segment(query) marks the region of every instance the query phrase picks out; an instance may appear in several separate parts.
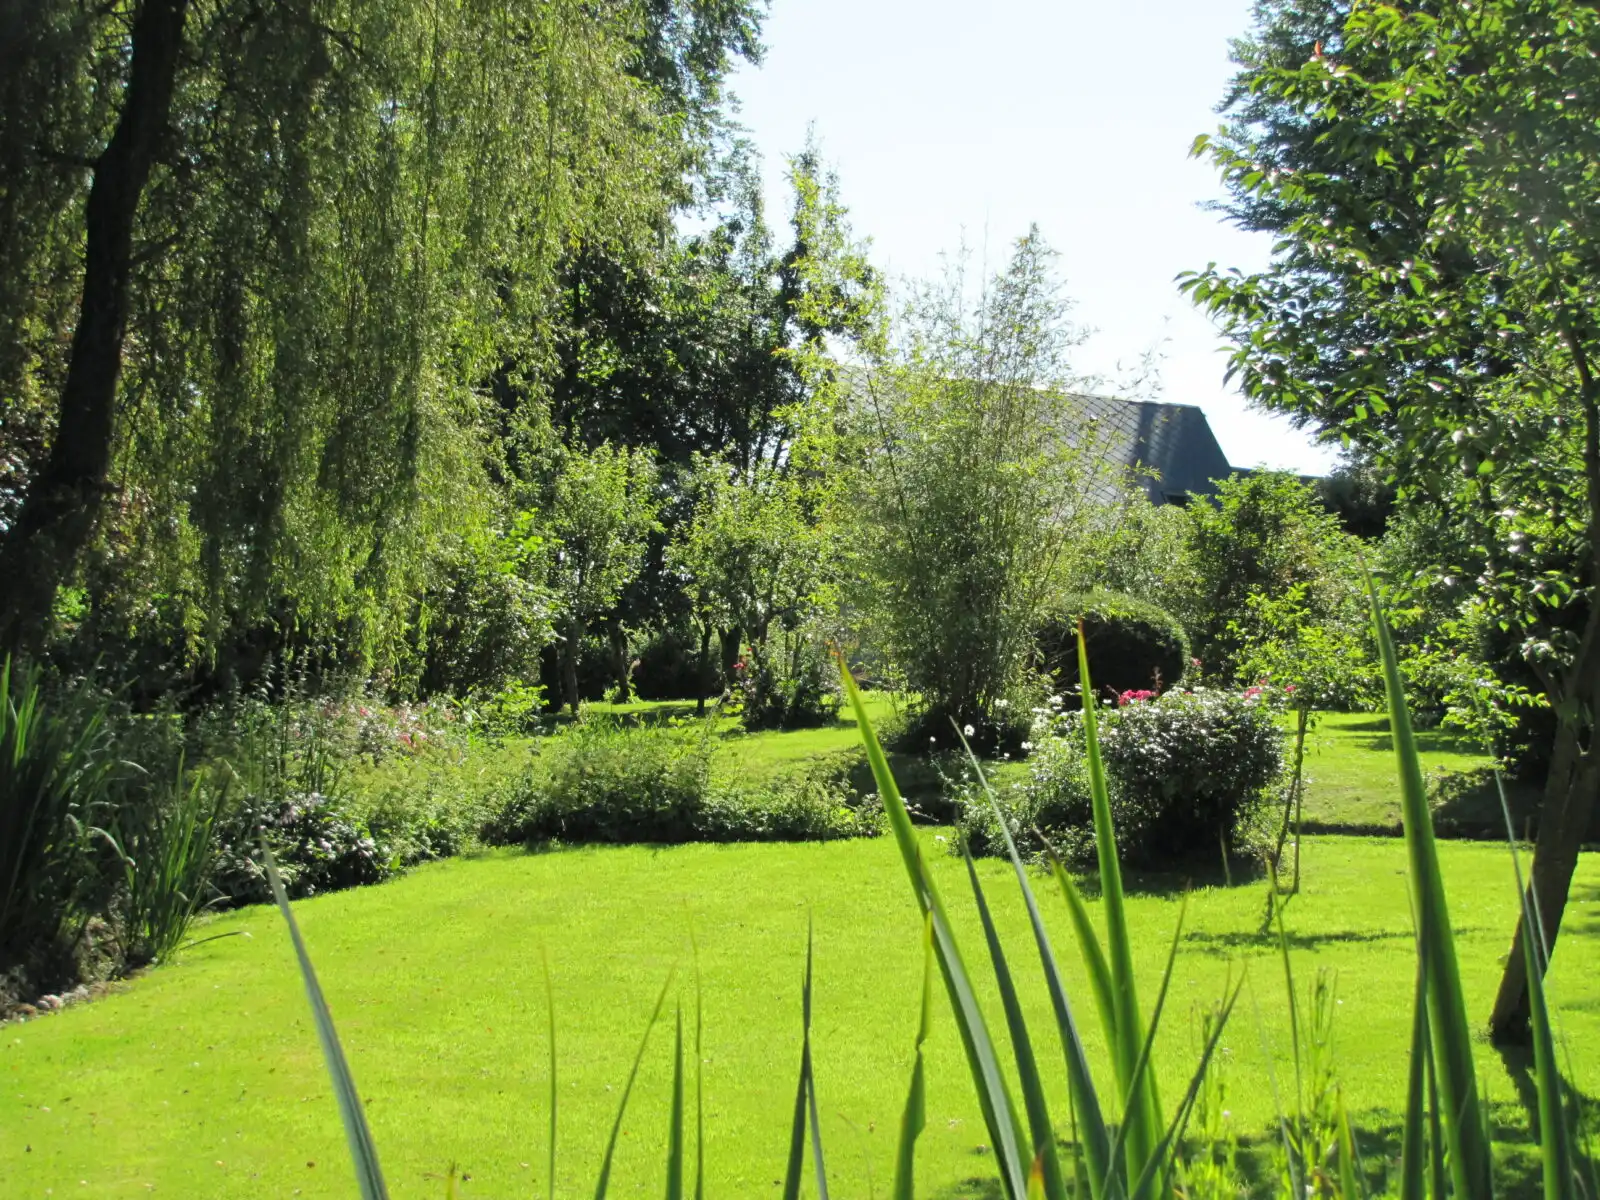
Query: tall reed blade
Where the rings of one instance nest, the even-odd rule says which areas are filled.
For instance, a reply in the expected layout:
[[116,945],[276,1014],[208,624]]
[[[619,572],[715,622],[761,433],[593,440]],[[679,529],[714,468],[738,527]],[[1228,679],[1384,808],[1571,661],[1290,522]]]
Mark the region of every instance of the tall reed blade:
[[695,1200],[704,1200],[705,1154],[705,1142],[703,1092],[704,1061],[702,1047],[703,1018],[702,981],[698,956],[698,948],[691,931],[691,939],[695,976],[695,1034],[694,1041],[695,1071],[696,1137]]
[[936,953],[1000,1173],[1002,1188],[1008,1200],[1024,1200],[1032,1154],[1025,1154],[1019,1123],[999,1065],[999,1059],[934,879],[926,866],[912,823],[864,706],[858,686],[840,660],[841,683],[853,710],[885,810],[920,909],[932,918]]
[[1368,588],[1384,680],[1399,780],[1413,910],[1417,919],[1419,953],[1425,969],[1430,1025],[1450,1170],[1457,1196],[1473,1198],[1492,1195],[1491,1155],[1476,1080],[1472,1054],[1472,1031],[1467,1019],[1454,938],[1421,768],[1410,722],[1396,650],[1373,582],[1369,577]]
[[1507,843],[1522,909],[1523,946],[1529,995],[1530,1027],[1534,1049],[1543,1183],[1546,1200],[1558,1200],[1572,1194],[1575,1181],[1571,1132],[1568,1128],[1563,1081],[1556,1059],[1554,1039],[1543,979],[1548,960],[1542,931],[1544,927],[1535,897],[1524,883],[1509,802],[1498,767],[1494,773],[1499,800],[1507,831]]
[[261,844],[265,869],[276,904],[287,925],[296,954],[302,979],[313,1014],[322,1051],[338,1105],[362,1200],[386,1200],[388,1195],[373,1141],[353,1078],[336,1033],[335,1027],[270,850],[263,837]]
[[1079,889],[1052,848],[1048,848],[1052,871],[1067,905],[1093,991],[1108,1048],[1116,1044],[1116,1003],[1110,968]]
[[934,963],[932,919],[929,915],[924,917],[924,966],[912,1078],[902,1116],[897,1150],[896,1169],[891,1195],[892,1200],[914,1200],[914,1163],[916,1143],[926,1123],[925,1068],[923,1047],[930,1032]]
[[1419,954],[1415,991],[1406,1105],[1402,1136],[1401,1177],[1400,1200],[1424,1200],[1427,1184],[1427,1094],[1426,1089],[1428,1032],[1425,971]]
[[1034,1151],[1032,1169],[1041,1179],[1041,1194],[1052,1200],[1064,1200],[1066,1194],[1056,1147],[1056,1139],[1026,1023],[1009,968],[970,854],[963,843],[962,852],[1000,994],[1015,1058]]
[[[1124,1120],[1130,1127],[1126,1137],[1130,1177],[1151,1160],[1159,1135],[1160,1120],[1153,1079],[1149,1074],[1135,1087],[1133,1075],[1144,1037],[1138,1009],[1131,944],[1108,789],[1098,744],[1097,709],[1081,619],[1078,630],[1078,655],[1087,759],[1103,905],[1105,913],[1116,1035],[1110,1048],[1124,1102]],[[1157,1195],[1165,1195],[1167,1189],[1158,1182]]]
[[810,1125],[813,1165],[819,1197],[827,1200],[828,1192],[820,1135],[811,1048],[813,969],[813,932],[809,918],[806,963],[802,994],[803,1016],[803,1035],[801,1063],[791,1133],[790,1151],[783,1192],[785,1200],[797,1200],[802,1179],[807,1125]]
[[684,1189],[684,1107],[683,1016],[681,1002],[677,1010],[673,1084],[669,1126],[666,1200],[682,1200]]
[[[1082,1150],[1088,1161],[1089,1177],[1097,1182],[1106,1180],[1109,1174],[1108,1132],[1083,1047],[1036,898],[1009,827],[1009,823],[975,754],[958,728],[957,732],[1003,837],[1018,884],[1024,898],[1051,1001],[1068,1074],[1069,1092],[1076,1126],[1082,1113]],[[1069,890],[1073,886],[1050,851],[1059,878]],[[1109,978],[1099,982],[1109,996]],[[1049,1184],[1049,1162],[1041,1164]],[[1093,941],[1093,950],[1098,953],[1098,941]]]
[[595,1200],[603,1200],[607,1192],[616,1147],[620,1134],[630,1096],[652,1032],[658,1021],[676,972],[675,967],[670,970],[648,1022],[621,1097],[616,1117],[609,1137],[595,1194]]
[[549,1062],[549,1114],[547,1167],[549,1200],[554,1200],[556,1189],[556,1160],[559,1094],[557,1076],[556,1034],[554,997],[547,953],[542,948],[541,953],[547,1010]]

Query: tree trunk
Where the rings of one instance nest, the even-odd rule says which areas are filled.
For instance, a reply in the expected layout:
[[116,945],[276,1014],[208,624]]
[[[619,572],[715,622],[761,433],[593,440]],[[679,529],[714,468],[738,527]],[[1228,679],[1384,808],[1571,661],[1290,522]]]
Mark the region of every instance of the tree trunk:
[[616,682],[616,703],[627,703],[632,699],[631,672],[627,654],[628,648],[626,633],[619,620],[611,623],[608,629],[608,637],[613,660],[613,666]]
[[574,718],[578,716],[580,701],[578,674],[578,662],[581,651],[583,630],[581,623],[573,622],[569,624],[562,652],[562,683],[566,701]]
[[[1545,954],[1553,954],[1581,844],[1595,806],[1595,794],[1600,785],[1600,767],[1591,751],[1585,752],[1578,745],[1579,732],[1575,722],[1564,720],[1559,726],[1539,822],[1526,894],[1541,927],[1544,952],[1539,957],[1548,964]],[[1490,1021],[1491,1039],[1498,1045],[1523,1045],[1529,1041],[1529,1004],[1524,943],[1527,928],[1519,918]]]
[[711,624],[708,622],[701,625],[697,677],[696,716],[704,715],[711,677],[710,643],[712,632]]
[[741,626],[735,625],[719,632],[720,650],[720,663],[724,686],[732,677],[735,665],[739,661],[743,643],[743,630]]
[[0,548],[0,576],[10,584],[3,614],[3,641],[14,650],[37,649],[45,635],[58,588],[72,571],[89,540],[106,491],[114,445],[116,394],[127,322],[134,225],[142,195],[169,120],[188,0],[144,0],[132,22],[130,66],[125,100],[113,134],[95,166],[85,209],[84,275],[80,307],[49,455],[29,486],[17,519]]

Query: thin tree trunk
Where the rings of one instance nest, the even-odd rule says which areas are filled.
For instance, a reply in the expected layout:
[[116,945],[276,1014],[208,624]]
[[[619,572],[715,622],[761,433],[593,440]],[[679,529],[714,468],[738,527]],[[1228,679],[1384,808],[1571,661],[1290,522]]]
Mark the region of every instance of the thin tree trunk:
[[[1600,709],[1600,598],[1591,597],[1582,635],[1572,666],[1559,686],[1546,691],[1559,720],[1527,885],[1527,901],[1534,909],[1543,941],[1541,958],[1546,971],[1553,953],[1582,842],[1594,811],[1600,778],[1595,721]],[[1579,381],[1584,420],[1584,462],[1589,550],[1588,576],[1592,587],[1600,592],[1600,380],[1595,379],[1585,344],[1569,328],[1564,334]],[[1490,1020],[1490,1038],[1497,1044],[1526,1044],[1529,1038],[1529,1003],[1524,943],[1527,931],[1520,915]]]
[[708,622],[701,625],[697,677],[696,716],[704,715],[711,676],[710,643],[712,632],[711,624]]
[[[1594,811],[1596,790],[1600,787],[1600,767],[1592,753],[1579,750],[1577,728],[1565,721],[1557,732],[1557,740],[1539,822],[1526,893],[1541,926],[1544,952],[1539,957],[1548,964],[1547,954],[1553,954],[1580,848]],[[1490,1020],[1491,1039],[1497,1044],[1526,1044],[1529,1037],[1529,1004],[1524,943],[1527,932],[1523,921],[1519,919]]]
[[562,652],[562,680],[566,701],[574,718],[578,716],[580,701],[578,675],[578,662],[581,651],[583,628],[577,621],[569,624]]
[[627,703],[632,699],[631,674],[627,652],[628,648],[626,632],[619,621],[614,621],[609,625],[608,634],[616,682],[616,702]]
[[115,130],[95,166],[86,205],[83,288],[66,378],[58,401],[56,423],[49,456],[29,486],[15,523],[0,548],[0,577],[8,581],[3,630],[5,644],[17,650],[35,649],[43,641],[58,588],[68,577],[88,543],[107,488],[115,435],[116,392],[128,317],[133,231],[140,202],[168,122],[181,48],[188,0],[144,0],[132,24],[127,94]]

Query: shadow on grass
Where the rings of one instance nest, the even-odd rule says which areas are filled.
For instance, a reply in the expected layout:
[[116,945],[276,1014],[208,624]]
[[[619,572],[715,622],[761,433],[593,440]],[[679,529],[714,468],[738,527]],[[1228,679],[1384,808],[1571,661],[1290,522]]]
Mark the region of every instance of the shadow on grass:
[[[1258,949],[1264,951],[1277,951],[1280,937],[1275,929],[1254,932],[1238,931],[1219,933],[1192,931],[1184,935],[1184,944],[1193,944],[1207,953],[1226,955],[1241,949]],[[1414,943],[1414,934],[1410,931],[1344,930],[1313,934],[1287,933],[1287,939],[1291,950],[1314,950],[1325,945],[1389,942]]]

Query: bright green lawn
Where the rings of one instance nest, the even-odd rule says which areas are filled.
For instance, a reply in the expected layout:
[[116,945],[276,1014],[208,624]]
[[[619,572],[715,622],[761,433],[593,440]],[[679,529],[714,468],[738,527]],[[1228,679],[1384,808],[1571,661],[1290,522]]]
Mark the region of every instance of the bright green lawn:
[[[799,992],[808,905],[816,922],[816,1051],[823,1126],[835,1195],[854,1198],[885,1190],[908,1069],[920,969],[917,918],[892,841],[814,845],[597,849],[440,862],[390,884],[306,901],[297,907],[353,1064],[396,1197],[441,1197],[451,1162],[470,1175],[461,1196],[531,1196],[547,1117],[541,950],[548,953],[557,998],[561,1072],[561,1195],[586,1195],[638,1034],[667,969],[689,970],[688,931],[696,932],[705,980],[708,1161],[712,1196],[771,1196],[782,1169],[798,1054]],[[117,996],[0,1032],[0,1196],[349,1196],[354,1193],[342,1139],[286,936],[274,912],[257,907],[211,920],[200,933],[249,932],[194,948]],[[1399,840],[1321,837],[1306,846],[1306,889],[1287,913],[1298,973],[1306,982],[1324,965],[1340,971],[1336,1036],[1344,1094],[1365,1129],[1392,1128],[1402,1091],[1414,964]],[[1250,973],[1224,1057],[1233,1123],[1247,1137],[1264,1134],[1274,1110],[1265,1046],[1287,1082],[1282,971],[1258,934],[1264,888],[1205,889],[1193,897],[1158,1059],[1164,1096],[1176,1096],[1195,1051],[1194,1013],[1242,969]],[[992,1195],[962,1181],[989,1175],[984,1136],[953,1026],[941,997],[930,1053],[929,1125],[919,1152],[920,1196]],[[1516,904],[1503,848],[1451,842],[1441,847],[1472,1015],[1485,1015]],[[1584,858],[1551,980],[1581,1081],[1592,1095],[1600,1076],[1600,855]],[[614,1195],[650,1195],[661,1187],[670,1032],[658,1032],[622,1141]],[[1041,1039],[1051,1026],[1029,962],[1023,914],[1001,863],[982,864]],[[1135,897],[1130,910],[1148,1003],[1179,905],[1173,894]],[[1100,1040],[1058,898],[1046,906],[1087,1040]],[[1514,1131],[1523,1125],[1506,1065],[1485,1045],[1478,1059],[1499,1119]],[[974,956],[976,932],[954,859],[932,854]],[[1059,1048],[1043,1040],[1041,1059],[1056,1068]]]
[[[1310,828],[1400,831],[1400,813],[1395,788],[1395,766],[1387,715],[1367,713],[1319,713],[1308,736],[1304,768],[1307,779],[1304,819]],[[1424,772],[1468,770],[1490,764],[1489,756],[1469,740],[1445,730],[1419,731],[1416,736]],[[1498,812],[1487,812],[1482,816],[1498,820]]]

